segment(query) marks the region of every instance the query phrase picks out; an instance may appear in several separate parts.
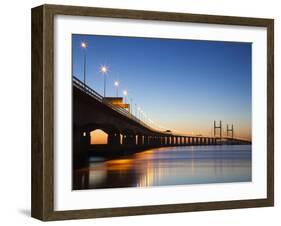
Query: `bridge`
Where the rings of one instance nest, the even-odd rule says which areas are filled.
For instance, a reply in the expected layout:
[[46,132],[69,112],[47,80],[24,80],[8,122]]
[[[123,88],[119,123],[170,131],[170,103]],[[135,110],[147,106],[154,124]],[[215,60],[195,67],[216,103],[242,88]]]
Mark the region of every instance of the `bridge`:
[[[73,76],[73,86],[72,84],[73,99],[73,164],[75,168],[79,168],[87,160],[89,155],[109,157],[116,157],[134,153],[139,151],[157,147],[174,146],[199,145],[214,145],[225,144],[229,145],[240,144],[250,144],[250,141],[233,137],[233,125],[231,129],[227,128],[227,136],[222,136],[222,129],[221,120],[218,127],[214,121],[214,136],[188,135],[176,133],[169,130],[161,130],[154,128],[138,118],[125,108],[112,103],[109,98],[105,98],[88,86]],[[103,145],[91,145],[91,141],[90,132],[99,129],[108,134],[107,144]],[[216,136],[216,132],[219,128],[219,136]],[[228,135],[231,131],[231,136]]]

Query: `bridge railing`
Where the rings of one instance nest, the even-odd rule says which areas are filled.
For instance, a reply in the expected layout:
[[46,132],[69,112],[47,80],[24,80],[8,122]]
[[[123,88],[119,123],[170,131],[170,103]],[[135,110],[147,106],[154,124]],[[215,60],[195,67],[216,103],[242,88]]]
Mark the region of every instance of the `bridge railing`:
[[98,93],[91,88],[87,85],[85,84],[77,78],[73,76],[73,85],[77,88],[89,95],[96,100],[102,103],[119,113],[134,121],[138,123],[144,127],[150,130],[156,132],[163,133],[165,132],[161,131],[155,129],[148,125],[132,114],[127,110],[126,110],[123,108],[118,107],[104,100],[103,96]]

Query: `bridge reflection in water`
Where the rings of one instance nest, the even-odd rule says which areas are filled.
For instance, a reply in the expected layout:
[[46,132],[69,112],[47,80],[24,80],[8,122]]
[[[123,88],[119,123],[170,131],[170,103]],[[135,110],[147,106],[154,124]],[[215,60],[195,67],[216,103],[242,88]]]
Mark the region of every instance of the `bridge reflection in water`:
[[104,161],[100,158],[90,158],[88,167],[75,170],[74,175],[74,189],[113,188],[138,187],[176,185],[231,182],[246,182],[251,181],[251,145],[219,145],[215,146],[198,146],[170,147],[156,148],[127,156],[122,158]]

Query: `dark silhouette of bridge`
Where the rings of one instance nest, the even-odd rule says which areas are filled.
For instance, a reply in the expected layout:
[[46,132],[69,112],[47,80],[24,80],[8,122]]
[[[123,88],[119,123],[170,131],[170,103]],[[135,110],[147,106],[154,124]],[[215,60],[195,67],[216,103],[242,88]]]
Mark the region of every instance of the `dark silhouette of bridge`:
[[[225,144],[229,145],[238,144],[250,144],[251,141],[233,137],[233,124],[230,130],[227,125],[227,136],[222,136],[222,125],[221,120],[218,127],[214,121],[214,136],[189,135],[179,134],[169,130],[162,131],[153,127],[136,117],[126,109],[115,105],[110,102],[91,88],[73,76],[73,79],[73,140],[73,164],[74,168],[78,168],[87,160],[89,155],[112,157],[116,157],[155,147],[175,146],[198,145],[216,145]],[[103,145],[91,145],[90,132],[99,129],[108,134],[107,144]],[[220,129],[219,136],[216,135],[216,129]],[[228,135],[231,131],[231,136]]]

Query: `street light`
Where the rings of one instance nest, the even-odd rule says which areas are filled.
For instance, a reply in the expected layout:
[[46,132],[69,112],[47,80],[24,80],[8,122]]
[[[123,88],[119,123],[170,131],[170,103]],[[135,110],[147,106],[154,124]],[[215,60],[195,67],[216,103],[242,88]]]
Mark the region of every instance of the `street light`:
[[141,107],[140,109],[139,105],[137,109],[139,113],[139,117],[138,117],[140,121],[140,115]]
[[86,87],[86,53],[87,43],[83,41],[82,43],[81,41],[81,45],[80,45],[82,49],[84,49],[83,53],[84,51],[84,65],[83,69],[84,75],[84,90]]
[[130,98],[130,113],[133,114],[133,98]]
[[100,72],[103,74],[104,78],[104,97],[106,97],[106,75],[108,71],[108,67],[106,65],[102,65],[100,68]]
[[118,97],[119,81],[115,81],[114,84],[114,85],[116,88],[116,97]]
[[124,102],[126,105],[126,97],[128,94],[127,90],[125,90],[123,92],[124,98]]

